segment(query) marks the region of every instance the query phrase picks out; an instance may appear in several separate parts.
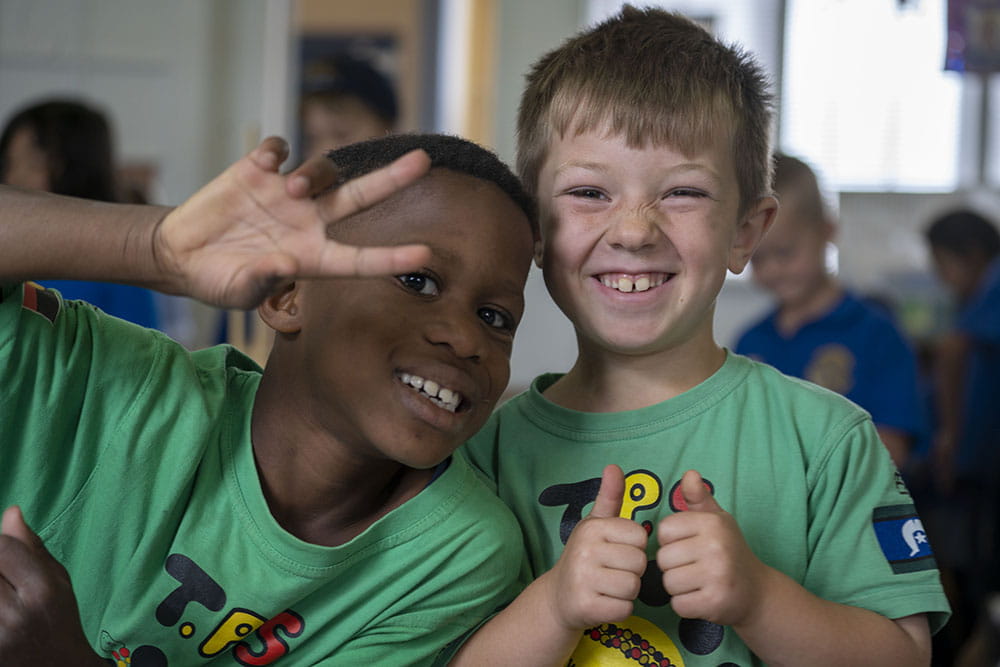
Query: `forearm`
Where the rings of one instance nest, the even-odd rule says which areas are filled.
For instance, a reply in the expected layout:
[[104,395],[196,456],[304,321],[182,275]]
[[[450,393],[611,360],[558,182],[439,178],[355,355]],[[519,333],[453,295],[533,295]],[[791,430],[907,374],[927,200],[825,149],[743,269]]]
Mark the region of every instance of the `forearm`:
[[568,629],[559,624],[549,602],[547,587],[550,583],[547,573],[535,580],[508,606],[479,629],[464,645],[449,665],[453,667],[497,667],[503,665],[523,667],[540,667],[565,665],[582,635],[582,630]]
[[869,610],[839,604],[819,598],[782,573],[770,569],[767,592],[751,617],[733,627],[750,649],[766,663],[778,667],[804,666],[813,667],[839,667],[846,664],[880,666],[886,665],[924,667],[930,664],[930,637],[925,618],[919,615],[894,621]]
[[153,236],[157,225],[171,209],[157,206],[114,204],[59,196],[46,193],[0,186],[0,280],[7,281],[31,279],[71,279],[121,282],[151,287],[165,291],[174,291],[166,277],[161,275],[153,250]]

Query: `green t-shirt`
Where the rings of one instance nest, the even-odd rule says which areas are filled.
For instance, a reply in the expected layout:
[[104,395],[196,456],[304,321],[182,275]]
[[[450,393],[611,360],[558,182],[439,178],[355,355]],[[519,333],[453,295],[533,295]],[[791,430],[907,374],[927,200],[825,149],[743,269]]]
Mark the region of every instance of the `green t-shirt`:
[[[524,533],[532,577],[554,565],[574,525],[591,510],[605,464],[617,463],[627,475],[622,514],[654,530],[661,518],[684,508],[677,485],[685,471],[696,468],[708,483],[720,505],[734,516],[756,556],[825,599],[870,609],[893,619],[927,611],[935,631],[947,619],[948,607],[931,552],[910,497],[866,413],[846,399],[738,355],[729,354],[721,369],[700,385],[668,401],[639,410],[613,413],[584,413],[556,406],[541,395],[559,376],[543,374],[528,391],[505,403],[462,452],[496,484],[498,495],[514,510]],[[655,534],[648,543],[648,565],[633,617],[624,622],[587,629],[574,655],[573,665],[639,664],[688,665],[759,664],[733,630],[706,621],[679,618],[671,609],[655,560]]]
[[250,411],[262,371],[249,359],[227,346],[190,353],[161,334],[111,318],[82,303],[60,301],[55,294],[29,285],[3,288],[0,305],[0,505],[21,504],[27,520],[71,574],[87,639],[100,654],[122,665],[264,665],[274,663],[299,665],[430,664],[438,651],[512,597],[523,548],[517,523],[476,472],[458,456],[431,485],[347,544],[332,548],[305,543],[283,530],[272,517],[263,496],[250,443]]

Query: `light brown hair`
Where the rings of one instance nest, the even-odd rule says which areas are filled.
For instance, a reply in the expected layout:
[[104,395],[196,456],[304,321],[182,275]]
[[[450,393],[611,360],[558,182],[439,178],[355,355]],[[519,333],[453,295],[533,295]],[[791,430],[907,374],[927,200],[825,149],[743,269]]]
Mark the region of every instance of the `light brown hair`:
[[828,221],[828,213],[821,194],[817,177],[812,168],[800,159],[781,153],[776,153],[774,159],[774,190],[780,200],[781,196],[795,190],[797,194],[799,217],[810,222],[823,222]]
[[607,126],[613,133],[624,135],[629,146],[668,145],[689,153],[706,146],[721,132],[729,133],[739,189],[741,215],[760,197],[770,195],[772,99],[765,74],[745,51],[723,44],[695,22],[679,14],[651,8],[639,9],[626,4],[618,15],[570,39],[540,59],[529,74],[518,114],[518,171],[527,188],[533,192],[551,140],[568,132],[582,133]]

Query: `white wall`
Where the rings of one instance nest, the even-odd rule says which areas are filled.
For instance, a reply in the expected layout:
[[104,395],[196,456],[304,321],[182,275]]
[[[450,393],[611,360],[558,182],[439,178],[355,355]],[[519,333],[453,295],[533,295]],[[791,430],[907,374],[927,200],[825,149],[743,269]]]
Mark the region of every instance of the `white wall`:
[[[119,162],[151,163],[159,169],[151,194],[154,203],[178,204],[257,142],[265,121],[271,123],[267,131],[288,133],[275,112],[267,112],[266,103],[286,94],[272,82],[265,88],[265,55],[273,59],[274,38],[265,33],[267,17],[289,7],[287,1],[193,0],[0,0],[0,124],[19,108],[46,96],[63,95],[82,98],[105,111],[112,123]],[[211,342],[215,324],[213,312],[199,305],[193,306],[197,327],[185,342],[195,345]]]
[[259,131],[262,52],[265,5],[259,2],[183,0],[0,0],[0,115],[4,120],[17,108],[42,96],[65,94],[81,96],[103,108],[111,118],[116,132],[118,155],[124,161],[151,161],[160,166],[159,194],[164,203],[178,203],[240,154],[247,134]]

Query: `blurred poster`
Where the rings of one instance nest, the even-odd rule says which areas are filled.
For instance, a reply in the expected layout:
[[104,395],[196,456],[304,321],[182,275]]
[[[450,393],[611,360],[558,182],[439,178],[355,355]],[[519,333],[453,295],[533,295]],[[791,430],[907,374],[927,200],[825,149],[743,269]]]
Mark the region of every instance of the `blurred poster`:
[[1000,0],[948,0],[948,33],[945,69],[962,72],[993,72],[1000,71]]

